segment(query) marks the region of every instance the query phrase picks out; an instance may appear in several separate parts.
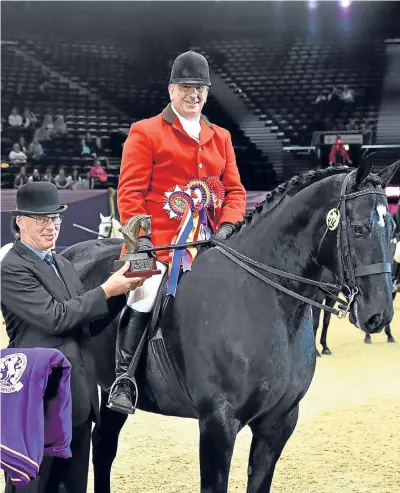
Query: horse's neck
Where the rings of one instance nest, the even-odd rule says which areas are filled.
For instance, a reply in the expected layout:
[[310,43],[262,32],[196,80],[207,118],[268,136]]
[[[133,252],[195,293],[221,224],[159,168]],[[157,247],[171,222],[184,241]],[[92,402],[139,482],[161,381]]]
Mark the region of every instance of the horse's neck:
[[[312,279],[320,279],[323,269],[316,262],[317,250],[324,231],[324,214],[328,213],[327,202],[321,199],[309,200],[313,193],[312,189],[321,184],[310,185],[310,190],[303,190],[290,199],[270,212],[266,211],[252,224],[246,225],[237,238],[233,237],[230,244],[246,255],[263,263],[287,272]],[[293,287],[293,282],[280,277],[281,284]],[[318,196],[324,196],[320,192]]]

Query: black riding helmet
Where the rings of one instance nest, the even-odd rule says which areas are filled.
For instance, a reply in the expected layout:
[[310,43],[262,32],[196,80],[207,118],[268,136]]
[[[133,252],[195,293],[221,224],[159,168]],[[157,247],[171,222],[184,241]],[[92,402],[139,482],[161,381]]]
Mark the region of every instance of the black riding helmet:
[[203,55],[193,51],[189,51],[184,53],[183,53],[176,58],[173,64],[171,72],[170,83],[181,84],[191,84],[211,86],[210,76],[209,75],[209,68],[207,60]]

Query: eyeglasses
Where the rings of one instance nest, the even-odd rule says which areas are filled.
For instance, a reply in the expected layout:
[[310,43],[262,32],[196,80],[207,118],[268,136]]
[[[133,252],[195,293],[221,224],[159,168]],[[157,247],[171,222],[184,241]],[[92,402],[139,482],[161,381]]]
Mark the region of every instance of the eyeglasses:
[[51,221],[56,225],[60,225],[63,219],[63,216],[59,215],[38,216],[30,216],[30,215],[26,217],[29,217],[35,219],[37,225],[43,227],[49,224],[50,220]]
[[191,85],[177,84],[178,87],[181,91],[186,93],[190,93],[195,89],[200,93],[204,93],[207,88],[207,86],[205,85]]

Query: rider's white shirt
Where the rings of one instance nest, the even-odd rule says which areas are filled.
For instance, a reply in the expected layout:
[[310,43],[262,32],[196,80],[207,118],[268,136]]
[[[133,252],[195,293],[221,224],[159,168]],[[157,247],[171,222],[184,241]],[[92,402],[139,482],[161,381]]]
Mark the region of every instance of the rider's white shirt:
[[180,115],[176,110],[173,105],[172,103],[171,105],[172,109],[177,116],[183,128],[188,135],[193,138],[197,141],[199,141],[199,139],[201,128],[200,121],[200,117],[199,117],[195,120],[189,120]]

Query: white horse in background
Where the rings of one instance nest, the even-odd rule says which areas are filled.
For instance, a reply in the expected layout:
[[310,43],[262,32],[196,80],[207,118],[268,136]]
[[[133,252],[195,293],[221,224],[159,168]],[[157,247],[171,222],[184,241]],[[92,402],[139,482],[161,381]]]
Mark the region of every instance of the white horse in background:
[[0,248],[0,262],[2,261],[5,256],[12,247],[14,243],[10,243],[6,244]]
[[119,238],[123,239],[123,236],[119,229],[121,226],[120,222],[114,218],[112,214],[108,216],[104,216],[100,213],[101,222],[99,226],[98,233],[98,239],[111,238]]

